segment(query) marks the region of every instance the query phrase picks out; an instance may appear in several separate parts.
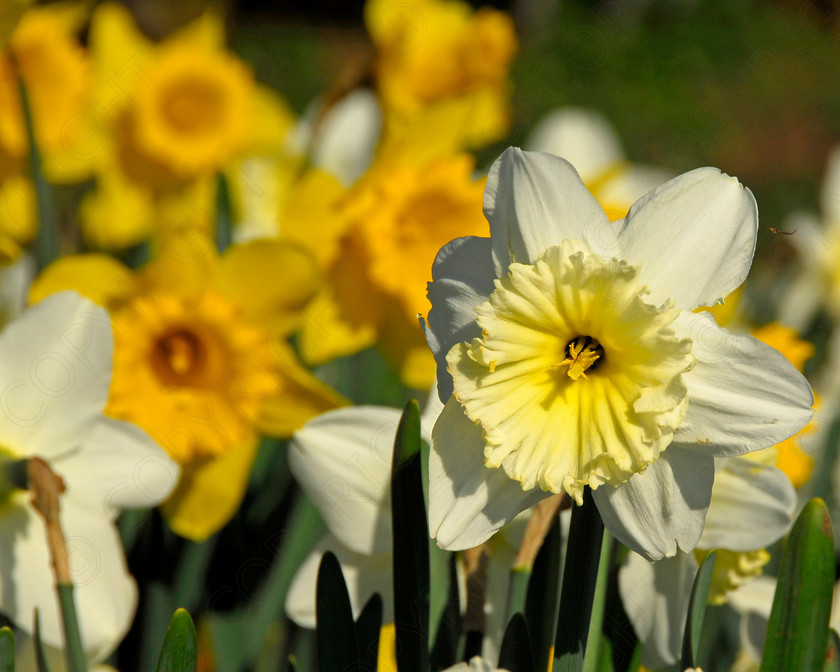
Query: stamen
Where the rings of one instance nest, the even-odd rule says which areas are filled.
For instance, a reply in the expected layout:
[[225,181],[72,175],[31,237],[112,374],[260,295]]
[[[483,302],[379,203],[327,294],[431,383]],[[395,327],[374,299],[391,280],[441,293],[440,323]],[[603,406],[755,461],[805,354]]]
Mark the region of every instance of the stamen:
[[604,353],[603,348],[597,340],[589,336],[579,336],[566,343],[566,358],[561,362],[551,365],[553,369],[568,365],[567,374],[574,382],[582,378],[588,381],[586,371],[599,365]]

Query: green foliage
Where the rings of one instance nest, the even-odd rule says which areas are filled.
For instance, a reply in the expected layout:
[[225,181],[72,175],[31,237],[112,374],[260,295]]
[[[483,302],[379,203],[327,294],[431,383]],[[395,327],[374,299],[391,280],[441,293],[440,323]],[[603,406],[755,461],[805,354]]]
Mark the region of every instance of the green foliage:
[[166,633],[160,652],[155,672],[195,672],[197,665],[197,636],[192,619],[187,611],[179,608],[173,615]]
[[827,508],[821,499],[813,499],[804,508],[793,527],[783,554],[761,665],[761,672],[784,672],[792,670],[799,672],[818,672],[823,669],[829,634],[828,628],[831,606],[835,567],[833,534]]
[[684,633],[681,663],[681,668],[692,668],[700,666],[700,644],[709,592],[711,584],[716,556],[715,552],[711,552],[703,561],[696,575],[692,590]]

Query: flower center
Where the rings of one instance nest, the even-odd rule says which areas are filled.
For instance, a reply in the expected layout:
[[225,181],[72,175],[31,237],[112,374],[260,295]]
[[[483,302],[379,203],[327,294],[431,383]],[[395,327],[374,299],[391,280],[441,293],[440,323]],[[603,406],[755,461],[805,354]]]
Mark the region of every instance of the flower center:
[[526,490],[537,486],[556,493],[565,491],[580,502],[584,486],[617,485],[646,469],[667,446],[686,413],[688,398],[683,375],[694,366],[690,340],[677,338],[671,326],[679,313],[669,302],[657,307],[646,302],[647,288],[638,283],[638,269],[618,259],[604,260],[578,241],[565,241],[561,246],[550,248],[532,265],[512,263],[507,276],[499,280],[488,301],[475,308],[482,337],[453,347],[447,358],[456,397],[469,417],[483,427],[486,467],[502,468]]
[[190,298],[164,294],[146,295],[135,298],[114,315],[115,363],[108,413],[142,426],[179,462],[185,463],[201,455],[216,455],[236,445],[251,433],[264,401],[280,386],[276,362],[271,354],[268,334],[247,323],[236,306],[219,294],[209,290]]
[[603,348],[597,340],[589,336],[577,336],[566,344],[566,358],[561,362],[552,365],[553,368],[568,366],[566,373],[574,382],[581,378],[588,380],[585,371],[599,367],[605,354]]
[[200,382],[207,372],[208,356],[208,344],[197,334],[187,328],[178,328],[173,331],[163,335],[154,345],[150,353],[150,364],[160,378],[169,384],[187,384]]
[[172,126],[176,131],[187,134],[196,134],[205,133],[217,127],[223,118],[224,95],[214,83],[195,79],[188,79],[174,82],[166,91],[162,92],[160,103],[163,116]]

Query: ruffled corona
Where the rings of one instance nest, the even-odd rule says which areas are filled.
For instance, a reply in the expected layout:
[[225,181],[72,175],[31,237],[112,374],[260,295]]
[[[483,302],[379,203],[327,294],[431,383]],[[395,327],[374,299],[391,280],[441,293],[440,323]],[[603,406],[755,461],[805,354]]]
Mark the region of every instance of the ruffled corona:
[[[115,370],[108,410],[109,414],[140,424],[166,448],[173,458],[182,463],[223,452],[250,434],[263,402],[280,387],[271,353],[267,334],[244,323],[236,307],[214,291],[205,291],[190,299],[155,294],[138,297],[114,315],[115,351]],[[144,403],[137,403],[139,389],[144,391]]]
[[[770,561],[771,557],[768,551],[764,548],[743,552],[738,552],[725,549],[716,549],[716,555],[708,600],[708,604],[721,605],[728,601],[728,593],[744,585],[754,578],[763,574],[763,568]],[[695,549],[694,554],[699,564],[709,552]]]
[[484,429],[486,467],[502,468],[526,490],[537,487],[557,493],[565,491],[580,503],[584,486],[619,485],[655,461],[685,416],[689,398],[683,377],[694,365],[690,339],[678,339],[670,326],[679,312],[669,301],[658,308],[644,300],[648,290],[638,282],[639,269],[619,259],[605,260],[575,240],[548,249],[531,265],[511,263],[507,277],[495,281],[495,291],[476,310],[483,337],[452,347],[447,358],[456,396],[470,418]]

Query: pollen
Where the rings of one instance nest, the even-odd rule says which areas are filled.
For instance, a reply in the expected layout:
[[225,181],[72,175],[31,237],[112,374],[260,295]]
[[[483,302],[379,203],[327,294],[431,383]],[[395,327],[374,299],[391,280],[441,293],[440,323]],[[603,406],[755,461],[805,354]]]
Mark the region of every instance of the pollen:
[[579,336],[566,343],[566,358],[561,362],[552,365],[552,368],[568,367],[567,374],[574,382],[581,378],[589,380],[585,372],[599,365],[604,353],[603,349],[597,340],[589,336]]

